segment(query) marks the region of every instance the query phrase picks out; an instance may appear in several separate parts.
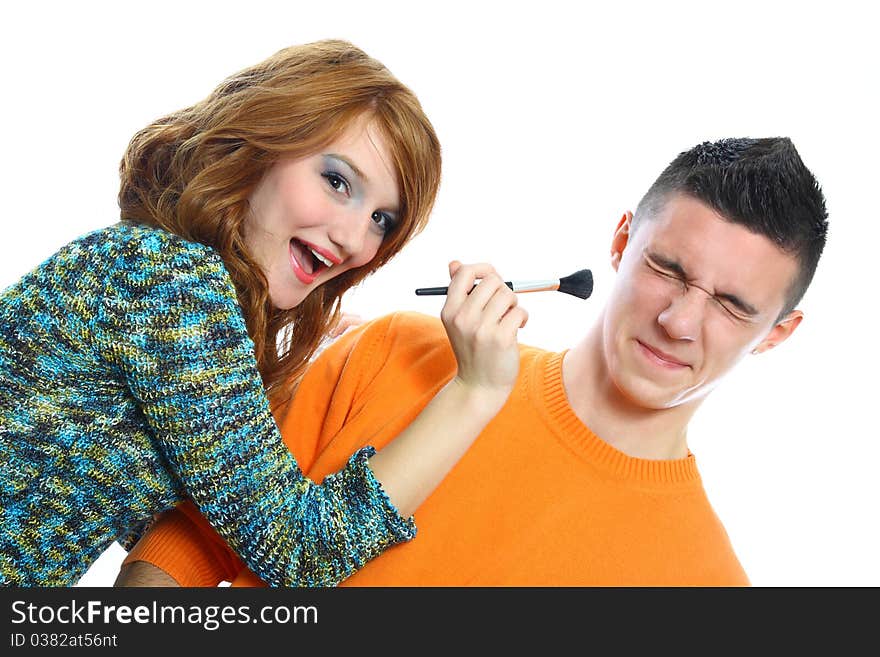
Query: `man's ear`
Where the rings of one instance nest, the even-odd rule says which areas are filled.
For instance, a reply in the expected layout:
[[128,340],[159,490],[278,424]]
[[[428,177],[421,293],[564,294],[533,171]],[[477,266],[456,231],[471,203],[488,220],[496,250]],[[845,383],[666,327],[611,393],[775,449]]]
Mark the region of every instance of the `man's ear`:
[[611,251],[611,264],[615,271],[617,271],[624,251],[628,243],[633,216],[632,212],[626,211],[623,215],[618,223],[612,240]]
[[790,337],[803,319],[803,313],[798,310],[793,310],[776,324],[759,344],[755,348],[752,352],[754,354],[762,353],[778,345]]

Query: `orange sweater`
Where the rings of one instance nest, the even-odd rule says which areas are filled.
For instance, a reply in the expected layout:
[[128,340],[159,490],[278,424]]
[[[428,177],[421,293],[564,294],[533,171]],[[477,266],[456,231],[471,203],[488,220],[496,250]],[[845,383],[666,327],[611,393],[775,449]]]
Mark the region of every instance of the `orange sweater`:
[[[657,461],[632,458],[605,443],[580,422],[567,402],[561,375],[562,354],[522,346],[520,378],[506,405],[417,513],[418,536],[411,542],[388,549],[342,584],[366,586],[738,586],[750,584],[704,491],[692,453],[682,460]],[[399,313],[378,319],[343,336],[316,359],[304,378],[293,402],[275,414],[283,436],[307,475],[315,481],[340,468],[351,454],[367,443],[379,449],[396,436],[452,376],[456,364],[440,322],[416,313]],[[243,586],[262,584],[240,563],[190,503],[165,515],[126,559],[150,561],[186,586],[213,585],[224,579]]]

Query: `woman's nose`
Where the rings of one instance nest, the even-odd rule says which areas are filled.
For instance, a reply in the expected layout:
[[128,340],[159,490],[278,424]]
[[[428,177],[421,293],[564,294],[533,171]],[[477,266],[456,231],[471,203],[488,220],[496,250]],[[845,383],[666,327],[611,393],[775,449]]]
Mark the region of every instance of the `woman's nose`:
[[370,229],[371,218],[360,213],[346,212],[337,217],[331,226],[328,235],[331,241],[343,251],[342,255],[347,258],[357,256],[364,248],[367,235]]

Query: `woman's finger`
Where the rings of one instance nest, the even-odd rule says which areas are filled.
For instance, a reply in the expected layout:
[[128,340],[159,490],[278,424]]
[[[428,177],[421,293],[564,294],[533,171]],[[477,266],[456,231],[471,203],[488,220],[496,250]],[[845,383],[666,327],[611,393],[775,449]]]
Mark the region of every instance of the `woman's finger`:
[[[456,269],[447,289],[447,297],[442,314],[446,319],[456,316],[462,306],[467,300],[478,279],[482,279],[494,272],[494,268],[486,262],[468,265],[461,265]],[[450,271],[454,268],[450,263]]]
[[483,309],[482,314],[483,320],[493,326],[497,325],[509,310],[518,305],[518,298],[499,278],[500,284],[496,289],[491,297],[487,302]]
[[487,305],[497,292],[503,290],[511,291],[506,286],[499,275],[494,270],[483,275],[464,301],[461,308],[461,312],[467,315],[473,321],[478,321],[479,317],[484,313]]
[[499,323],[499,330],[503,334],[515,338],[517,331],[525,326],[528,320],[528,311],[521,307],[517,306],[510,309],[501,319]]

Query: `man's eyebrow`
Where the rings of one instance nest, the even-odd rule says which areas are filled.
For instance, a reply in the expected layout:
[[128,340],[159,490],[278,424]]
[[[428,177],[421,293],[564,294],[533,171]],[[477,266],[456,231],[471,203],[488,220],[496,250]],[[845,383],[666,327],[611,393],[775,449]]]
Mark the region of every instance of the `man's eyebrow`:
[[348,158],[342,155],[334,153],[330,153],[325,156],[337,160],[343,163],[348,167],[365,183],[369,183],[369,178]]
[[664,269],[665,269],[678,275],[685,280],[689,280],[687,274],[682,266],[677,262],[652,251],[645,251],[648,258]]
[[714,296],[729,302],[733,305],[741,312],[746,315],[754,317],[760,314],[758,310],[746,302],[735,295],[727,293],[716,293]]
[[[646,251],[646,255],[659,266],[679,276],[685,281],[689,280],[686,272],[682,266],[677,262],[652,251]],[[742,313],[749,316],[756,316],[760,314],[759,310],[736,295],[729,293],[721,293],[717,292],[710,296],[720,299],[725,300],[735,307]]]

